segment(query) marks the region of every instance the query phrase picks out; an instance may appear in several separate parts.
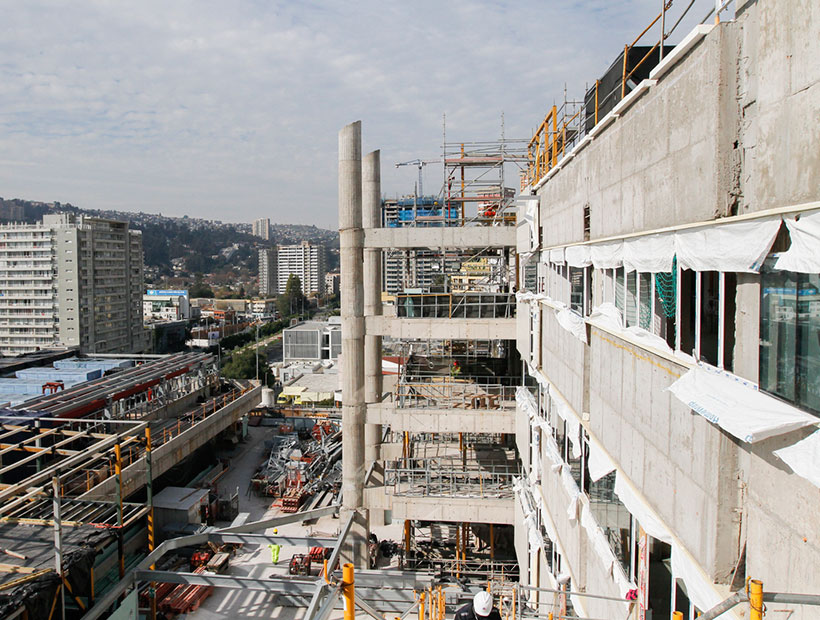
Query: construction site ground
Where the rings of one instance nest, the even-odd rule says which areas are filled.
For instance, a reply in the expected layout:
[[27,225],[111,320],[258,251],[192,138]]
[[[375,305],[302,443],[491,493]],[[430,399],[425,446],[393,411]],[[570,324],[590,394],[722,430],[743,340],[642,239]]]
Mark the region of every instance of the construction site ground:
[[[240,444],[232,456],[231,466],[220,481],[221,488],[232,491],[238,486],[240,493],[239,511],[249,513],[248,522],[271,518],[281,514],[278,508],[272,508],[273,498],[259,497],[249,491],[249,481],[261,462],[267,458],[268,452],[265,447],[265,440],[271,439],[276,431],[272,427],[249,427],[247,440]],[[187,617],[204,620],[247,618],[274,618],[287,620],[303,618],[305,608],[283,607],[277,601],[275,595],[259,591],[236,589],[216,589],[197,611],[189,613]],[[245,545],[231,559],[231,564],[227,574],[260,578],[287,575],[290,559],[295,554],[308,552],[304,547],[282,546],[278,563],[274,566],[271,561],[271,551],[264,545]],[[340,525],[339,518],[323,517],[314,524],[307,526],[296,523],[280,526],[277,532],[282,535],[303,536],[310,535],[333,538],[337,536]],[[393,524],[372,529],[380,539],[401,540],[402,524]],[[333,617],[343,617],[340,608]],[[219,527],[230,523],[217,523]],[[265,532],[272,535],[272,528]]]

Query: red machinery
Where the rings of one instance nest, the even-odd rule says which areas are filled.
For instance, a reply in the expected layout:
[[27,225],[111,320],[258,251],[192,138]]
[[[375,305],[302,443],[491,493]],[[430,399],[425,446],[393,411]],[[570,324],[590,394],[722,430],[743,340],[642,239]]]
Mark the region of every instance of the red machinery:
[[301,575],[306,576],[310,575],[311,565],[311,556],[306,554],[296,554],[292,556],[289,565],[289,574],[294,575]]

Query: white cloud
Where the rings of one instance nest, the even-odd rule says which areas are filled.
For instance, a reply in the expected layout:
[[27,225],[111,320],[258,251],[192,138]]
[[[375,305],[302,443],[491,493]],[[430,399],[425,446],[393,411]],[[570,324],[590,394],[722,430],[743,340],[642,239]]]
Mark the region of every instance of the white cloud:
[[[447,138],[469,140],[498,138],[503,110],[507,137],[528,137],[567,82],[570,94],[580,98],[586,85],[602,73],[624,44],[648,23],[657,9],[656,0],[562,2],[526,1],[309,2],[263,1],[220,2],[213,0],[66,3],[41,0],[6,4],[0,39],[0,78],[4,92],[0,126],[0,196],[67,201],[87,207],[150,211],[244,221],[266,215],[279,222],[307,222],[334,228],[336,219],[336,135],[344,123],[362,119],[366,150],[382,148],[384,190],[390,194],[412,192],[416,169],[392,167],[396,161],[439,155],[443,113],[447,113]],[[425,173],[426,188],[433,188],[442,173],[428,169]]]

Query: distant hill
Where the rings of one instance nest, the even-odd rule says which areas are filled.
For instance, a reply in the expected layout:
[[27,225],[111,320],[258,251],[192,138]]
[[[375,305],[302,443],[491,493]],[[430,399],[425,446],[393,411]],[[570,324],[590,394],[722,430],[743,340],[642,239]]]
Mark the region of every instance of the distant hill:
[[132,228],[143,230],[143,243],[146,266],[154,268],[161,274],[173,275],[172,264],[181,262],[190,273],[212,273],[228,267],[245,267],[255,276],[257,269],[257,249],[278,244],[294,244],[306,241],[326,246],[329,269],[338,267],[339,232],[306,225],[272,224],[272,240],[266,241],[251,235],[251,224],[235,224],[189,217],[168,217],[156,214],[83,209],[68,203],[48,203],[17,199],[6,200],[0,197],[0,222],[38,222],[45,213],[68,212],[129,221]]

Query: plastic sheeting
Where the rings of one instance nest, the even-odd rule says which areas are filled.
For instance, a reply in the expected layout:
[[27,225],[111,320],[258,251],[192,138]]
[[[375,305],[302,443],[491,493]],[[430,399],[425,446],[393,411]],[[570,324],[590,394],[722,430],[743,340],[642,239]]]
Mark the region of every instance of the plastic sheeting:
[[592,263],[596,269],[611,269],[621,267],[623,263],[623,241],[613,242],[595,244],[590,246]]
[[617,561],[615,556],[604,533],[598,525],[594,518],[588,505],[585,502],[582,507],[580,523],[586,531],[592,545],[592,547],[604,566],[608,574],[612,574],[613,567]]
[[567,308],[556,311],[556,317],[560,326],[584,343],[587,344],[586,327],[583,317]]
[[790,234],[791,244],[789,250],[779,256],[775,264],[775,269],[806,273],[820,273],[820,210],[805,213],[791,217],[783,217]]
[[733,223],[715,225],[675,232],[675,250],[680,268],[698,271],[715,271],[755,273],[759,271],[779,231],[781,218],[777,216]]
[[774,451],[775,455],[782,460],[792,469],[794,473],[806,479],[816,486],[820,488],[820,431],[816,431],[802,440],[790,446]]
[[[671,569],[674,576],[685,583],[688,597],[694,604],[698,608],[705,611],[711,609],[725,598],[719,594],[712,583],[698,565],[693,562],[690,557],[677,546],[673,545],[671,555]],[[729,611],[717,617],[721,619],[728,620],[735,618]]]
[[590,246],[586,245],[579,245],[575,246],[570,246],[565,248],[565,259],[568,266],[579,268],[590,266],[592,263]]
[[629,238],[623,240],[623,264],[626,271],[633,271],[653,273],[667,273],[672,270],[673,260],[675,254],[674,233],[666,233],[664,234],[654,234]]
[[564,248],[554,248],[549,250],[549,262],[553,264],[560,265],[565,265],[565,257]]
[[591,482],[596,482],[616,469],[615,463],[609,457],[603,449],[595,441],[589,441],[589,452],[587,464]]
[[629,482],[625,480],[623,474],[618,470],[616,477],[615,485],[614,489],[615,493],[627,509],[638,521],[643,529],[651,536],[666,543],[671,545],[673,541],[671,533],[655,513],[634,490]]
[[608,330],[617,332],[624,329],[621,313],[613,303],[609,302],[605,302],[598,306],[594,307],[588,319],[590,323],[599,325],[603,328]]
[[550,397],[555,405],[558,415],[566,422],[567,428],[567,436],[569,437],[572,447],[572,454],[573,458],[578,458],[582,455],[580,439],[580,422],[578,418],[572,410],[570,406],[560,394],[554,386],[550,384],[549,391]]
[[667,388],[679,400],[697,413],[739,439],[752,443],[816,423],[817,418],[779,400],[758,391],[756,385],[724,372],[697,365]]

